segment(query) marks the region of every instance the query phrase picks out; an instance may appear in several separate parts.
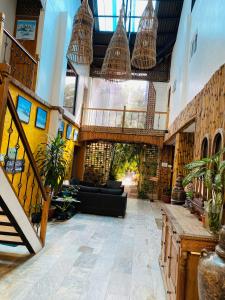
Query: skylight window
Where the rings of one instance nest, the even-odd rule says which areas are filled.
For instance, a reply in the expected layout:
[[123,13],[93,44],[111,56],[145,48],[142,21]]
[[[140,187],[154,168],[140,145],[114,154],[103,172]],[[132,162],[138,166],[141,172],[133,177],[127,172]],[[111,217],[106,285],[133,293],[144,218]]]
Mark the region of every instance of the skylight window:
[[[115,31],[123,0],[97,0],[98,14],[97,18],[98,22],[98,27],[100,31]],[[129,27],[129,23],[130,9],[131,11],[131,23],[130,30],[135,33],[138,29],[139,22],[145,8],[148,2],[148,0],[128,0],[127,11],[128,18],[127,19],[126,26],[127,32]],[[155,9],[156,3],[156,1],[153,1],[153,5]]]

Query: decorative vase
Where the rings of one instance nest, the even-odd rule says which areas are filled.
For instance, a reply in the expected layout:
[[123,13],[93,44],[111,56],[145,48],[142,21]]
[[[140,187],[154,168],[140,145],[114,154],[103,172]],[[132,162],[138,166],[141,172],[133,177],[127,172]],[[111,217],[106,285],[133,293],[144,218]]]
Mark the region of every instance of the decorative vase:
[[186,195],[186,194],[183,187],[182,183],[183,179],[183,176],[179,175],[176,180],[176,183],[174,188],[172,192],[172,197],[171,202],[172,204],[176,204],[181,205],[185,203]]
[[203,250],[201,256],[198,267],[198,291],[200,300],[224,300],[225,298],[225,239],[225,226],[223,226],[220,232],[218,245],[216,247],[215,252],[208,252],[207,250]]
[[205,223],[207,230],[213,234],[218,234],[219,231],[221,227],[222,216],[223,210],[221,206],[222,205],[217,205],[212,202],[207,202],[207,200],[204,204],[205,212]]

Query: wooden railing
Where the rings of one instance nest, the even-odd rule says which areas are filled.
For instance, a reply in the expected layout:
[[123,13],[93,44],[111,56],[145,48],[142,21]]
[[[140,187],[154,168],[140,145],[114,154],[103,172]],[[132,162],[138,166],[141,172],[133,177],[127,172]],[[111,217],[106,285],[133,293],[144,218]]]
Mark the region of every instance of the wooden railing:
[[[38,63],[37,59],[32,56],[23,46],[20,42],[17,41],[15,37],[4,28],[4,15],[0,13],[0,18],[2,22],[0,21],[2,25],[2,29],[0,35],[2,35],[2,40],[0,43],[1,57],[2,63],[6,63],[10,64],[11,68],[11,76],[17,80],[30,89],[35,90],[36,79],[37,73]],[[1,41],[1,36],[0,39]]]
[[155,114],[149,117],[147,111],[143,110],[128,110],[125,105],[123,110],[119,109],[112,109],[90,108],[83,108],[82,117],[82,129],[95,130],[103,130],[119,132],[128,132],[137,131],[144,134],[150,132],[154,130],[163,131],[167,129],[167,112],[155,112]]
[[16,195],[26,214],[33,226],[37,234],[44,245],[47,225],[48,210],[51,197],[50,192],[45,189],[38,171],[35,160],[28,142],[20,120],[8,88],[9,82],[9,75],[10,67],[6,65],[0,65],[1,76],[0,81],[0,142],[1,164],[4,168],[8,179]]

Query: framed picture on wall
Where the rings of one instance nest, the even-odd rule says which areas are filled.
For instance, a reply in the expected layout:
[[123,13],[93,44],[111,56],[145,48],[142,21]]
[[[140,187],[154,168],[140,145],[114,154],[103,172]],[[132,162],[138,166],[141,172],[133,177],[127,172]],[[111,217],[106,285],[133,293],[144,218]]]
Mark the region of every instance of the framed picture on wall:
[[78,139],[79,130],[78,129],[74,129],[74,141],[77,141]]
[[64,121],[60,121],[59,124],[58,133],[59,133],[61,137],[63,137],[65,125]]
[[72,126],[71,125],[67,125],[66,134],[66,139],[70,140],[71,138],[72,130]]
[[36,117],[35,126],[40,129],[44,129],[43,130],[46,128],[47,118],[47,113],[48,115],[47,111],[43,110],[43,109],[39,107],[37,108]]
[[17,20],[16,27],[16,39],[21,40],[35,40],[36,31],[37,21],[35,20]]
[[19,96],[18,95],[17,106],[17,112],[20,120],[25,123],[28,124],[30,120],[31,106],[32,106],[31,102],[24,98],[25,97]]

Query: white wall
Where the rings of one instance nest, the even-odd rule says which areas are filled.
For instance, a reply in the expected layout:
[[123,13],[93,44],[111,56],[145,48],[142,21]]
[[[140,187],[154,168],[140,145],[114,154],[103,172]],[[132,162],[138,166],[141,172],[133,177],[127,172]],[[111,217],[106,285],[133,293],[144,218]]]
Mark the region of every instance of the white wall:
[[65,79],[67,64],[66,55],[71,36],[73,20],[75,14],[80,4],[80,0],[68,0],[64,1],[60,0],[47,0],[44,16],[43,26],[41,42],[39,40],[39,50],[40,60],[37,85],[36,91],[39,96],[48,102],[53,105],[59,105],[63,106]]
[[[7,30],[12,34],[14,34],[14,30],[15,20],[16,10],[17,0],[0,0],[0,12],[3,12],[5,15],[5,23],[4,25]],[[3,62],[4,54],[4,47],[6,39],[6,37],[7,36],[3,35],[3,43],[2,48],[0,45],[0,62]],[[10,41],[8,45],[8,50],[6,53],[6,61],[9,62],[10,54],[10,45],[11,47]]]
[[0,12],[4,12],[5,16],[5,26],[8,31],[13,34],[14,32],[14,28],[15,20],[16,10],[17,0],[0,0]]
[[[170,124],[187,104],[189,102],[200,92],[216,70],[225,63],[225,1],[223,0],[210,1],[206,0],[196,0],[195,5],[191,13],[191,0],[184,0],[184,4],[179,29],[177,39],[173,53],[171,67],[171,87],[173,87],[174,82],[176,79],[176,91],[171,93]],[[198,45],[196,53],[190,59],[191,42],[197,31],[198,35]]]

